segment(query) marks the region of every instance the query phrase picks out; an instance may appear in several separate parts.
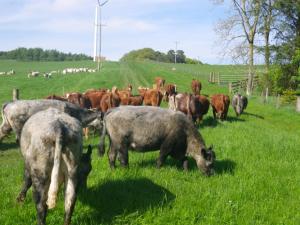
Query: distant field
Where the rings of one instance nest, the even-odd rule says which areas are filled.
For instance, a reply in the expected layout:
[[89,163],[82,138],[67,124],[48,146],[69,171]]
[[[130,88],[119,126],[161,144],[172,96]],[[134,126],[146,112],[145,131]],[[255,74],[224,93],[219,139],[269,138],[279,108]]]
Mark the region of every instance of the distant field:
[[[207,145],[213,144],[217,155],[216,175],[208,178],[201,175],[197,169],[194,161],[190,160],[190,172],[184,172],[173,159],[169,158],[165,166],[159,170],[155,168],[155,162],[158,152],[140,154],[129,152],[129,169],[121,169],[118,163],[115,172],[109,169],[107,157],[99,158],[94,150],[93,157],[93,168],[88,181],[88,190],[79,194],[78,199],[72,220],[74,224],[197,224],[255,224],[259,225],[288,224],[300,224],[300,156],[299,152],[300,140],[300,115],[291,107],[275,108],[273,104],[262,104],[259,96],[253,96],[249,101],[249,106],[244,114],[237,119],[230,107],[228,121],[218,122],[213,120],[210,109],[199,129],[205,140]],[[90,74],[56,75],[51,79],[40,77],[28,79],[26,74],[31,70],[49,72],[53,70],[61,70],[67,67],[94,67],[93,62],[28,62],[0,61],[0,71],[16,70],[16,76],[0,76],[0,104],[10,100],[12,88],[20,88],[20,99],[32,99],[41,98],[51,94],[61,94],[72,91],[84,91],[90,88],[110,88],[115,85],[121,88],[131,83],[136,91],[137,86],[151,86],[155,76],[165,77],[168,83],[176,83],[180,92],[190,91],[191,78],[201,79],[204,94],[227,93],[228,87],[208,84],[208,76],[210,72],[219,72],[224,74],[241,73],[247,71],[244,66],[176,65],[176,71],[172,70],[173,65],[147,62],[133,63],[105,62],[101,73]],[[14,142],[14,134],[0,143],[0,224],[35,224],[36,220],[35,208],[30,190],[24,204],[18,205],[15,200],[21,186],[23,170],[23,160],[18,147]],[[63,224],[63,193],[61,192],[57,208],[49,211],[47,218],[48,224]],[[85,142],[96,145],[99,139],[95,137]]]

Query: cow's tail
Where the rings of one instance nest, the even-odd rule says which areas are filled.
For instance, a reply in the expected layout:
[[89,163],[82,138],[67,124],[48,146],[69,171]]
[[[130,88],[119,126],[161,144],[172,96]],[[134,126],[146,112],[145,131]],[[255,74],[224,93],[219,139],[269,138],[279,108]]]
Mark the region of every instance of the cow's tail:
[[49,189],[48,193],[48,197],[47,204],[49,209],[51,209],[55,207],[56,206],[57,196],[59,188],[59,176],[61,164],[62,154],[62,131],[60,128],[60,130],[57,134],[56,138],[54,154],[54,162],[51,175],[51,180]]
[[103,156],[105,153],[105,141],[106,129],[106,125],[104,119],[103,121],[103,126],[102,133],[100,137],[100,140],[98,148],[98,152],[99,156]]
[[0,142],[3,138],[4,137],[5,137],[7,133],[7,129],[10,129],[5,127],[8,126],[10,127],[10,124],[4,112],[5,107],[10,103],[4,103],[2,106],[1,110],[2,122],[1,126],[0,127]]

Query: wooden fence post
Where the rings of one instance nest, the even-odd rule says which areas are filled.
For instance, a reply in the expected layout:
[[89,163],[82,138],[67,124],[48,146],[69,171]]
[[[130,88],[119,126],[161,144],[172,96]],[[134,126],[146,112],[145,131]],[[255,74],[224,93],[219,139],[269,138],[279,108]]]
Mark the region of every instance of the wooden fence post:
[[298,112],[300,112],[300,96],[297,96],[296,110]]
[[277,110],[280,106],[280,94],[277,95],[276,104],[276,105]]
[[210,71],[209,78],[209,83],[212,83],[212,73]]
[[233,93],[232,92],[232,83],[230,81],[229,86],[229,94]]
[[218,85],[220,85],[220,73],[217,74],[218,81]]
[[13,91],[12,95],[14,95],[12,97],[13,101],[19,100],[19,89],[14,88]]

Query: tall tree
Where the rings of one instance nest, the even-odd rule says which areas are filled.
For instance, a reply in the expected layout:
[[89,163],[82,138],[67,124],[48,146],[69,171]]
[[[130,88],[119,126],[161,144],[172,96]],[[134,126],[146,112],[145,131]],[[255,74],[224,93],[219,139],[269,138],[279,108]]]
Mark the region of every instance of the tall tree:
[[[226,47],[229,47],[230,43],[234,42],[238,39],[243,39],[240,45],[234,47],[234,51],[238,52],[239,56],[243,56],[243,54],[246,50],[249,68],[248,74],[247,95],[251,95],[253,88],[254,66],[254,43],[257,32],[257,28],[261,12],[262,0],[231,0],[233,7],[233,14],[224,20],[219,23],[216,30],[226,42]],[[221,0],[213,0],[219,3],[225,2]],[[246,42],[247,46],[244,46]]]
[[299,82],[300,54],[300,1],[290,0],[277,0],[275,6],[279,14],[279,21],[277,25],[277,30],[275,38],[276,40],[276,62],[281,65],[281,73],[282,75],[280,84],[282,89],[297,89]]

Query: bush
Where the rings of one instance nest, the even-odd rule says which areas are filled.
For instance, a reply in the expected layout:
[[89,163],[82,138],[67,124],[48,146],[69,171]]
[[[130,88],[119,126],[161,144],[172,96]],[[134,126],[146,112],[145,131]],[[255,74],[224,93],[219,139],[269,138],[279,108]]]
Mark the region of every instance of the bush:
[[290,90],[287,90],[283,91],[281,99],[281,103],[284,104],[294,104],[297,98],[296,95],[297,92],[294,90],[288,89]]

